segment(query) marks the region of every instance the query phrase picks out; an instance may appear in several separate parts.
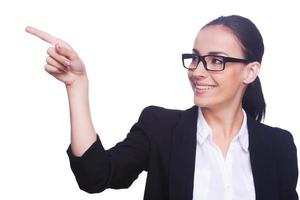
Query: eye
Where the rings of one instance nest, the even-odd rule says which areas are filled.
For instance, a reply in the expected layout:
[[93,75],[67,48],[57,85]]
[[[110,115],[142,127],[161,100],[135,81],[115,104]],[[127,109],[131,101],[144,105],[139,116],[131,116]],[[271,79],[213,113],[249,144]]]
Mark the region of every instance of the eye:
[[222,57],[214,56],[211,58],[211,62],[212,64],[221,65],[225,62],[224,61]]

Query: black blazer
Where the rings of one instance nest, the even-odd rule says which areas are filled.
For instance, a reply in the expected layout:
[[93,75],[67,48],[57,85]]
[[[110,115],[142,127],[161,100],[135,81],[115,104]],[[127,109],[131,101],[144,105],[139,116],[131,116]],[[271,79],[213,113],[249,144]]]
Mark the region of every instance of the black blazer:
[[[198,111],[198,107],[196,106],[184,111],[166,109],[153,106],[144,109],[139,118],[138,122],[134,124],[127,136],[124,140],[109,150],[104,150],[98,136],[96,142],[80,157],[75,157],[72,153],[70,146],[67,151],[70,161],[71,168],[81,189],[87,192],[92,193],[100,192],[108,188],[120,189],[129,187],[143,170],[148,171],[144,196],[144,200],[192,200],[193,196],[193,185],[195,161],[196,143],[196,132]],[[268,126],[256,121],[247,114],[247,121],[249,136],[249,150],[256,195],[256,200],[294,200],[298,199],[296,188],[298,176],[297,155],[296,147],[293,141],[293,137],[288,131]]]

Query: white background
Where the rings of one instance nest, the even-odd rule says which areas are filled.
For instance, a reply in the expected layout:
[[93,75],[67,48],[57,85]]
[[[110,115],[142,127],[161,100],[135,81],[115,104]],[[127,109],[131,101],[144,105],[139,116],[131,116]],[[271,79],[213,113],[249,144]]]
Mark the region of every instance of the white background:
[[50,46],[43,41],[28,34],[24,30],[27,25],[35,26],[67,41],[79,54],[86,64],[90,83],[90,103],[94,125],[106,148],[112,147],[116,143],[124,138],[144,107],[150,105],[156,105],[177,109],[186,109],[193,105],[193,95],[188,82],[186,70],[181,66],[181,53],[190,52],[197,32],[204,24],[221,15],[238,14],[250,18],[259,28],[263,36],[266,49],[260,76],[267,105],[266,124],[287,129],[294,135],[296,145],[300,147],[299,106],[299,77],[300,67],[299,56],[300,36],[299,25],[300,13],[296,1],[247,1],[153,0],[149,1],[135,0],[86,1],[40,0],[0,1],[0,23],[1,27],[0,44],[1,65],[0,86],[0,199],[104,199],[142,199],[145,185],[146,174],[142,173],[128,190],[107,190],[103,193],[91,195],[80,190],[71,171],[66,151],[69,144],[70,131],[68,103],[64,85],[48,74],[43,67],[47,56],[46,49]]

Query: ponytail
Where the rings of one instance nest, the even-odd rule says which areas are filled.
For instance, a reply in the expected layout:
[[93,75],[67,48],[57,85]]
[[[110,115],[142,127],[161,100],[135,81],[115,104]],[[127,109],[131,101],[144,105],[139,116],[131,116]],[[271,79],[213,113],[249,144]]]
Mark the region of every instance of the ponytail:
[[242,104],[243,109],[253,118],[257,121],[261,122],[263,118],[264,120],[265,114],[266,104],[264,98],[260,81],[259,77],[257,77],[254,82],[253,82],[247,86],[245,93],[243,97]]

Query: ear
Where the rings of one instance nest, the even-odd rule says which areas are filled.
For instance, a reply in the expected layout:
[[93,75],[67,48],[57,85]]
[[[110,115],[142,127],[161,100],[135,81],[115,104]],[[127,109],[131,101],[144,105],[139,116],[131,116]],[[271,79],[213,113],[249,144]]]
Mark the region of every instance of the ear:
[[260,71],[261,64],[258,62],[252,62],[248,64],[247,64],[244,69],[243,82],[243,83],[248,84],[252,83],[256,78],[258,75]]

